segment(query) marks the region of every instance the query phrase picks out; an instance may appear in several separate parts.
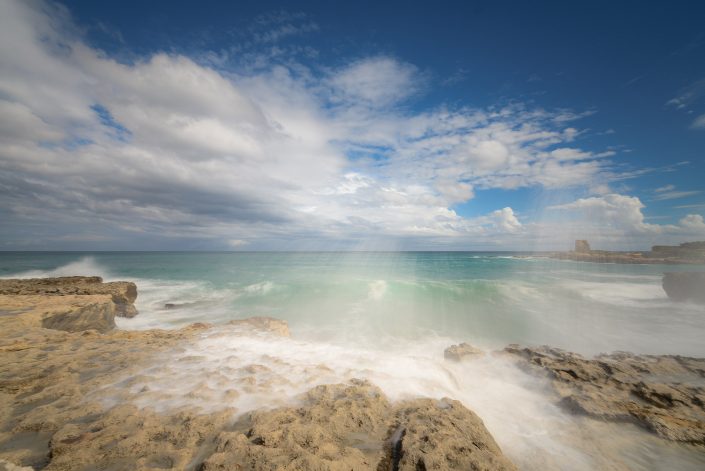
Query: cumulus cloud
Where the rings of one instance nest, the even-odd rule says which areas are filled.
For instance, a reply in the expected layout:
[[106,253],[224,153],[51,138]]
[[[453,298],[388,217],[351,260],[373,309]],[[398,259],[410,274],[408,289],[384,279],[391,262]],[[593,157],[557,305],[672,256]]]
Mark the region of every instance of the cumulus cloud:
[[[52,240],[124,242],[117,248],[168,247],[265,247],[264,242],[354,240],[370,237],[415,238],[442,243],[455,240],[494,242],[530,232],[509,206],[472,217],[459,216],[456,206],[476,197],[483,190],[534,187],[562,189],[603,186],[614,174],[610,152],[591,152],[574,145],[581,132],[575,124],[585,114],[530,108],[519,103],[486,109],[441,106],[416,112],[402,106],[423,92],[429,80],[416,66],[390,56],[361,57],[336,67],[269,62],[265,53],[256,66],[224,70],[206,65],[210,62],[176,53],[158,53],[125,63],[87,44],[65,8],[49,3],[9,1],[0,3],[0,193],[1,239],[7,247],[54,247]],[[254,38],[263,44],[318,28],[305,17],[279,16],[265,20],[270,32]],[[638,226],[639,207],[630,215]],[[697,227],[697,220],[690,218],[686,225]]]
[[701,236],[705,234],[702,215],[693,214],[688,215],[679,221],[678,225],[664,224],[652,224],[646,222],[642,210],[645,206],[638,197],[615,194],[609,194],[601,197],[582,198],[570,203],[552,206],[548,209],[577,212],[583,219],[583,223],[588,223],[596,230],[606,232],[615,230],[625,236],[629,236],[637,234],[673,234],[696,235]]

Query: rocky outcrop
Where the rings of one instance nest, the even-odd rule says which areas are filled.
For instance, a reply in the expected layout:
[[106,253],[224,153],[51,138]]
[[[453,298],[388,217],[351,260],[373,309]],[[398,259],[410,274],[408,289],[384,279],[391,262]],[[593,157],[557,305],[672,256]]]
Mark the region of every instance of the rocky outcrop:
[[515,356],[527,367],[545,372],[552,380],[552,384],[562,406],[571,411],[606,420],[634,422],[668,440],[705,445],[705,360],[676,356],[646,356],[623,353],[597,356],[593,359],[587,359],[577,354],[550,347],[522,348],[516,345],[509,345],[504,351]]
[[449,347],[444,350],[444,358],[448,360],[455,361],[460,361],[466,357],[476,357],[484,355],[484,351],[464,342],[457,345],[453,345]]
[[[219,404],[205,410],[189,403],[156,411],[155,405],[169,400],[150,379],[150,370],[203,336],[206,329],[218,329],[212,335],[231,335],[234,330],[243,335],[289,335],[286,322],[270,318],[242,319],[224,327],[198,323],[178,330],[123,331],[115,329],[99,335],[94,329],[78,332],[47,329],[42,323],[65,328],[66,312],[79,312],[89,301],[114,306],[110,295],[26,295],[0,295],[0,434],[0,459],[18,465],[53,471],[82,469],[297,470],[392,470],[451,469],[515,470],[476,415],[454,400],[415,399],[392,404],[379,389],[366,381],[354,380],[344,384],[318,386],[290,402],[294,405],[251,412],[238,417],[236,409]],[[227,386],[244,391],[252,386],[250,374],[230,377]],[[150,395],[150,406],[140,408],[135,404],[146,395]]]
[[679,246],[653,246],[651,251],[630,251],[624,252],[616,251],[592,250],[587,240],[575,240],[575,250],[564,252],[554,252],[547,255],[551,258],[578,261],[601,263],[640,264],[700,264],[705,263],[705,241],[684,243]]
[[115,315],[122,317],[134,317],[138,313],[133,303],[137,296],[137,288],[135,283],[123,281],[104,283],[101,277],[94,276],[90,277],[73,276],[69,277],[22,279],[6,279],[0,280],[0,295],[17,295],[21,296],[30,295],[58,296],[75,295],[109,295],[115,305]]
[[576,240],[575,242],[575,246],[574,251],[578,253],[590,253],[591,249],[588,241],[586,240]]
[[677,246],[653,246],[651,251],[644,255],[648,257],[661,258],[698,260],[705,262],[705,241],[697,241],[683,243]]
[[515,466],[505,457],[478,417],[458,402],[448,399],[441,400],[421,399],[391,404],[378,388],[365,381],[354,380],[347,384],[326,385],[315,388],[305,394],[303,406],[254,412],[248,418],[244,432],[234,431],[221,433],[217,438],[215,452],[202,463],[200,469],[204,471],[237,469],[252,470],[286,469],[293,470],[350,470],[407,471],[441,469],[516,470]]
[[0,330],[20,332],[31,329],[38,328],[61,330],[71,332],[93,330],[103,333],[115,328],[114,320],[116,307],[110,295],[65,295],[60,297],[39,295],[0,295]]
[[252,330],[277,335],[283,337],[289,337],[290,333],[288,325],[286,321],[270,317],[249,317],[251,318],[233,320],[228,323],[228,325],[236,326],[248,330]]
[[662,282],[663,288],[669,298],[675,301],[687,301],[705,304],[705,272],[672,272],[670,273],[665,273]]
[[43,316],[42,321],[42,327],[46,328],[66,331],[71,332],[77,332],[89,330],[95,330],[102,333],[110,330],[115,327],[115,304],[111,301],[105,299],[100,296],[97,300],[84,303],[78,307],[74,306],[63,311],[62,310]]

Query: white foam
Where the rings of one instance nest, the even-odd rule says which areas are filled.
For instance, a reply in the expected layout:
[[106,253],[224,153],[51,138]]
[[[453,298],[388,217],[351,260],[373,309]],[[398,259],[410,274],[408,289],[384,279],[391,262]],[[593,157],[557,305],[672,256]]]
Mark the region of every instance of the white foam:
[[56,277],[69,276],[99,276],[108,281],[112,279],[112,274],[104,267],[98,264],[93,257],[88,256],[51,270],[31,270],[17,273],[3,278],[19,278],[23,279],[32,278]]
[[234,407],[239,415],[250,410],[296,404],[298,395],[317,385],[342,382],[355,378],[366,379],[379,386],[392,401],[415,397],[456,398],[480,416],[505,453],[523,469],[553,469],[592,470],[620,460],[618,453],[649,438],[645,433],[625,425],[616,431],[625,443],[617,450],[610,450],[612,439],[608,434],[595,432],[601,426],[587,419],[568,415],[556,407],[545,380],[523,372],[507,357],[492,355],[458,363],[443,360],[443,349],[453,340],[440,337],[431,337],[421,342],[403,342],[398,339],[378,339],[379,346],[375,348],[348,346],[327,342],[299,340],[249,333],[232,326],[223,326],[205,332],[197,342],[153,360],[154,366],[107,388],[103,393],[111,401],[124,401],[126,392],[138,406],[165,411],[186,406],[195,406],[207,411]]
[[250,295],[264,295],[268,293],[274,289],[275,285],[270,281],[265,281],[257,283],[246,286],[243,290],[246,293]]
[[383,298],[387,290],[387,282],[384,280],[377,280],[369,283],[368,295],[368,299],[373,300],[379,300]]

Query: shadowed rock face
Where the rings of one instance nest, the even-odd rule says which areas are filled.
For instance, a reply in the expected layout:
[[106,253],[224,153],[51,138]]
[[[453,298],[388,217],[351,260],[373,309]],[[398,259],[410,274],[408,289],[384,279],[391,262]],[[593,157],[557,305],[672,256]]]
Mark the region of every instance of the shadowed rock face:
[[12,279],[0,280],[0,295],[36,295],[55,296],[78,295],[110,295],[115,306],[115,315],[121,317],[134,317],[138,313],[133,304],[137,296],[137,288],[135,283],[122,281],[104,283],[100,277],[91,277],[73,276],[68,277],[25,279]]
[[670,273],[665,273],[662,282],[663,288],[669,298],[675,301],[687,301],[705,304],[705,272],[672,272]]
[[561,405],[571,411],[606,420],[634,422],[668,440],[705,445],[705,360],[678,356],[653,356],[618,353],[597,356],[593,359],[586,359],[577,354],[550,347],[522,348],[516,345],[509,345],[504,351],[516,356],[529,367],[545,371],[553,380],[552,385],[560,398]]

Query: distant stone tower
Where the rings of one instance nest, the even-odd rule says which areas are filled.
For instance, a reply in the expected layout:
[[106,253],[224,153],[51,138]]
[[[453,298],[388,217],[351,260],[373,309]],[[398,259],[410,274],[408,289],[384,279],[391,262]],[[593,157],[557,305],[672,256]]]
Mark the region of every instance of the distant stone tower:
[[589,253],[591,250],[590,246],[587,240],[576,240],[575,243],[575,252],[582,253]]

